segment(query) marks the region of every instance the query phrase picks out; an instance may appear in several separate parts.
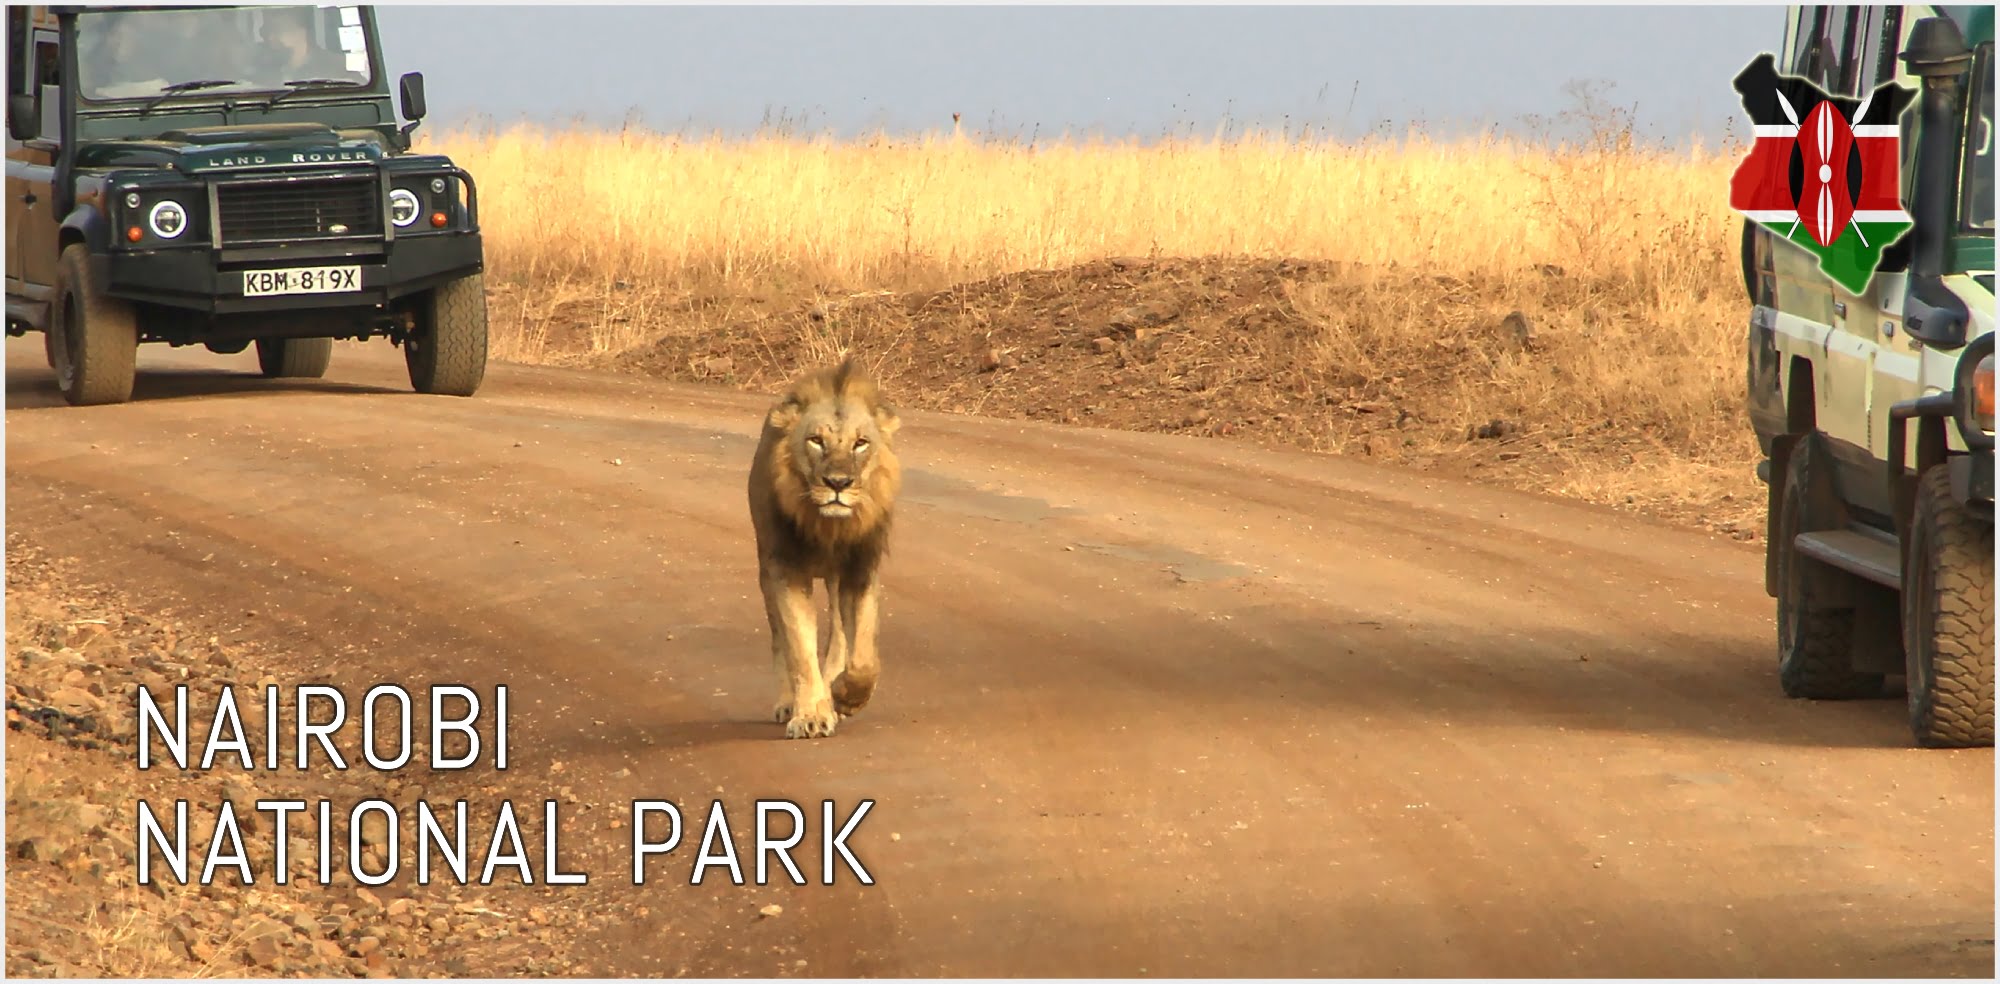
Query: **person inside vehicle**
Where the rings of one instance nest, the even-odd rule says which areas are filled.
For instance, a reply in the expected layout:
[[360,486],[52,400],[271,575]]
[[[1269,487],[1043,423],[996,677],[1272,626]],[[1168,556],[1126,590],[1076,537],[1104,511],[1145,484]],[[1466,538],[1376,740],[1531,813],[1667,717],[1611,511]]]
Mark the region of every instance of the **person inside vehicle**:
[[275,84],[291,81],[315,79],[359,80],[364,76],[347,68],[344,51],[327,49],[314,41],[312,28],[313,8],[279,7],[265,11],[263,34],[265,43],[254,71],[260,81]]
[[99,28],[91,34],[97,43],[85,46],[81,75],[87,95],[103,98],[148,94],[171,82],[184,80],[180,75],[184,67],[175,53],[184,49],[172,40],[147,39],[148,18],[142,13],[107,12],[93,16],[101,19]]

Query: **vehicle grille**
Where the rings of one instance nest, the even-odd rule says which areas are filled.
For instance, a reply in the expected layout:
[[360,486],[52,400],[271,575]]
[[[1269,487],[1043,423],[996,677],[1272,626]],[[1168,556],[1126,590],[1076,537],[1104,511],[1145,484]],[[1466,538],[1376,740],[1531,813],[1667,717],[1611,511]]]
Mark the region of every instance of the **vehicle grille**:
[[379,181],[372,177],[309,179],[276,183],[221,184],[216,189],[222,244],[381,235],[384,220]]

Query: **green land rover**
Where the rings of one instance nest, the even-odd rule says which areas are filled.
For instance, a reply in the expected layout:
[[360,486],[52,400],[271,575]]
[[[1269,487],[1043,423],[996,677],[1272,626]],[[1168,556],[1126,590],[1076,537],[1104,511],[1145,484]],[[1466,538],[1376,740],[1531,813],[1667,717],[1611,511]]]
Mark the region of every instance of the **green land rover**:
[[482,245],[474,180],[445,156],[411,153],[410,133],[426,113],[421,74],[400,78],[401,126],[392,107],[374,13],[364,5],[204,7],[8,7],[7,320],[10,335],[41,331],[61,391],[72,405],[115,403],[131,399],[139,344],[198,345],[229,355],[255,344],[260,371],[271,378],[323,376],[336,339],[386,338],[403,348],[412,387],[422,393],[471,396],[484,378],[487,354]]
[[[1899,136],[1901,203],[1913,225],[1888,249],[1860,295],[1823,273],[1814,254],[1768,229],[1745,222],[1743,263],[1750,304],[1747,356],[1748,411],[1766,459],[1757,470],[1769,486],[1766,591],[1776,599],[1779,683],[1791,697],[1825,700],[1875,697],[1892,674],[1904,677],[1910,729],[1918,746],[1991,746],[1994,726],[1994,318],[1993,10],[1992,6],[1791,6],[1777,72],[1804,79],[1837,98],[1864,100],[1892,81],[1915,97],[1896,122],[1865,127]],[[1792,151],[1792,182],[1800,185],[1800,150]]]

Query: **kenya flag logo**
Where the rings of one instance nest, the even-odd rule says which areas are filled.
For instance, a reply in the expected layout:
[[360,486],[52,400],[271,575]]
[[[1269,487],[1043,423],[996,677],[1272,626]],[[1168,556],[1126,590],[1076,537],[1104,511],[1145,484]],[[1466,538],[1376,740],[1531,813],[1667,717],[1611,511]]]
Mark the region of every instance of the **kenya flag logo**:
[[1831,96],[1804,78],[1778,75],[1773,54],[1766,53],[1753,60],[1735,79],[1734,86],[1753,125],[1756,142],[1731,179],[1730,207],[1767,231],[1816,255],[1820,270],[1852,294],[1864,293],[1885,249],[1901,240],[1914,224],[1901,202],[1899,121],[1916,93],[1893,82],[1881,84],[1859,101]]

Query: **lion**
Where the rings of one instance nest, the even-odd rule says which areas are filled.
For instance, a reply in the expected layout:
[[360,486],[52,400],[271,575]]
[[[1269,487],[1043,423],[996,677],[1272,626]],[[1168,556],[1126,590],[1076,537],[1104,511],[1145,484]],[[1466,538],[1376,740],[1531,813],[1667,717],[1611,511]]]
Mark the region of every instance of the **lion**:
[[[790,738],[832,737],[839,719],[859,712],[868,702],[881,674],[876,639],[881,591],[878,574],[886,553],[902,470],[891,441],[901,422],[895,410],[883,401],[874,380],[847,355],[839,364],[801,377],[768,411],[749,475],[748,498],[756,542],[760,584],[772,636],[772,656],[780,687],[773,714]],[[813,606],[813,580],[824,580],[829,600],[829,630],[824,659],[816,662],[817,614]]]

